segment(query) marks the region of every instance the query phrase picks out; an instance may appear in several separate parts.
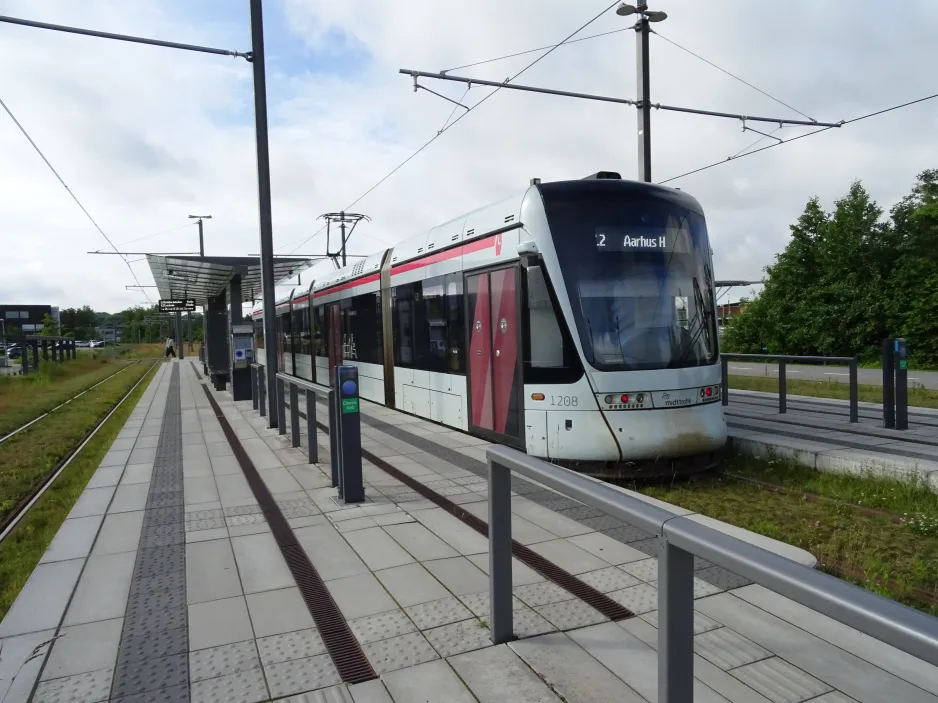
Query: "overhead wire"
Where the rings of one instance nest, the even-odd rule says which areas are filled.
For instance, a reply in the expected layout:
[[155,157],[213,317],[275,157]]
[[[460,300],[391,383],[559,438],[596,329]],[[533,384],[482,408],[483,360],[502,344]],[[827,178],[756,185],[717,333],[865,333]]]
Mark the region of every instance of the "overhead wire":
[[[501,90],[501,85],[487,94],[471,106],[462,114],[439,131],[409,156],[343,209],[348,211],[385,182],[404,166],[421,153],[441,136],[452,128],[490,98]],[[549,47],[546,51],[515,74],[503,81],[508,84],[527,71],[561,46],[565,44],[577,34],[597,20],[611,9],[619,4],[619,0],[615,1],[581,26],[561,41]],[[297,250],[316,235],[314,234],[300,244]]]
[[698,59],[769,98],[779,104],[801,115],[809,120],[816,119],[776,97],[761,89],[737,75],[723,68],[676,42],[666,37],[656,30],[651,28],[651,33],[668,43]]
[[[9,116],[37,153],[88,219],[107,242],[121,257],[131,273],[137,285],[141,286],[140,282],[127,257],[121,254],[116,246],[98,224],[43,153],[38,146],[2,99],[0,99],[0,105]],[[151,304],[153,302],[148,293],[144,289],[143,292]]]
[[124,245],[140,241],[144,239],[181,230],[196,224],[197,223],[191,222],[180,226],[163,230],[118,243],[118,246],[124,246]]
[[[833,129],[833,127],[824,127],[750,151],[733,156],[658,182],[658,184],[663,184],[719,166],[728,162],[756,154],[761,152]],[[843,121],[840,126],[844,126],[933,99],[938,98],[938,92],[924,97],[909,101]]]

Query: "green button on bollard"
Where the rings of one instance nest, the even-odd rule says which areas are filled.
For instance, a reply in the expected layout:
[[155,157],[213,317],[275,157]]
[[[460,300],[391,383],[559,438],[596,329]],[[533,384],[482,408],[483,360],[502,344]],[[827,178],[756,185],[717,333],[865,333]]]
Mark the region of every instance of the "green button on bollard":
[[343,414],[354,413],[359,412],[359,398],[342,398],[342,410]]

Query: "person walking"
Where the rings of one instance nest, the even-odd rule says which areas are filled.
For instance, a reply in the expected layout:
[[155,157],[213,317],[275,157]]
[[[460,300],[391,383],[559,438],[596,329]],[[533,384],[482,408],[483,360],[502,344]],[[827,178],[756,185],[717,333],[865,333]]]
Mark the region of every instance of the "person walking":
[[176,355],[174,347],[174,342],[172,338],[166,338],[166,347],[165,354],[167,358],[171,356],[175,359]]

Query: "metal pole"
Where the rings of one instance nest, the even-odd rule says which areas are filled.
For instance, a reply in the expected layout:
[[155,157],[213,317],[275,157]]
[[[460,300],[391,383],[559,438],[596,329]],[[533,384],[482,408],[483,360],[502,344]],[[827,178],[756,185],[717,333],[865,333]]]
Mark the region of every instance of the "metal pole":
[[666,538],[660,538],[658,564],[658,699],[664,703],[693,703],[694,635],[693,576],[693,555],[667,542]]
[[779,413],[784,415],[787,411],[787,362],[784,360],[779,360],[779,377],[778,381],[779,387]]
[[267,408],[266,397],[267,385],[266,385],[263,372],[259,369],[258,372],[258,383],[259,411],[259,415],[264,418],[267,414]]
[[300,447],[299,401],[297,385],[291,382],[289,385],[290,408],[291,424],[291,447]]
[[729,401],[728,394],[728,360],[725,356],[721,358],[722,394],[722,405],[727,406]]
[[510,480],[511,476],[509,469],[494,462],[489,458],[488,486],[489,492],[489,553],[490,597],[490,632],[494,644],[501,644],[513,639],[512,574],[512,556]]
[[[649,20],[641,14],[636,26],[637,38],[637,99],[640,104],[638,108],[638,179],[645,182],[652,182],[650,113],[651,107],[649,57],[649,37],[650,33]],[[646,0],[639,0],[636,7],[640,12],[648,8]]]
[[904,338],[897,338],[895,342],[896,363],[895,374],[895,430],[908,430],[908,389],[907,372],[908,364],[906,344]]
[[182,340],[182,323],[181,312],[175,312],[175,339],[177,350],[177,355],[180,360],[184,359],[184,354]]
[[197,222],[198,226],[199,234],[199,245],[200,257],[205,257],[204,250],[203,227],[203,221],[200,217]]
[[[274,260],[272,238],[271,194],[269,156],[263,26],[262,0],[250,0],[252,39],[252,56],[254,87],[256,144],[258,180],[260,234],[260,260],[263,304],[265,348],[272,351],[265,360],[268,387],[271,397],[276,393],[277,357],[275,352],[277,344],[274,278]],[[268,417],[268,427],[277,427],[278,415],[271,412]]]
[[345,221],[344,219],[345,215],[344,211],[340,213],[341,220],[340,220],[342,243],[341,252],[342,262],[342,266],[345,267],[346,265],[346,244],[345,225]]
[[286,400],[284,392],[284,384],[283,380],[279,378],[275,378],[275,387],[274,391],[276,395],[277,421],[278,434],[282,435],[286,434],[285,403]]
[[884,340],[882,345],[883,389],[883,424],[884,428],[895,428],[895,380],[893,338],[889,337]]
[[858,360],[855,356],[850,363],[849,369],[850,389],[850,416],[849,423],[858,423]]
[[252,409],[257,410],[259,406],[258,387],[259,372],[257,368],[253,363],[250,368],[251,376],[252,398]]

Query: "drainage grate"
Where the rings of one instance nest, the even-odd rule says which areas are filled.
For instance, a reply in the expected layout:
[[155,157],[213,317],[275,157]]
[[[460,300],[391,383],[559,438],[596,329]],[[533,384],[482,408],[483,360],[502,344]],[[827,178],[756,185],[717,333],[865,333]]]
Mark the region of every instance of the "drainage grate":
[[207,386],[201,385],[210,403],[262,511],[269,524],[275,539],[314,621],[321,637],[343,682],[351,684],[364,682],[378,678],[360,645],[311,561],[297,541],[293,531],[257,470],[248,456]]
[[[557,585],[563,588],[610,619],[616,621],[634,617],[633,613],[616,601],[580,580],[527,547],[514,540],[512,540],[512,555]],[[378,467],[452,515],[484,536],[488,538],[488,523],[482,520],[370,452],[362,448],[362,456]],[[317,421],[318,426],[324,431],[328,432],[328,426]]]

